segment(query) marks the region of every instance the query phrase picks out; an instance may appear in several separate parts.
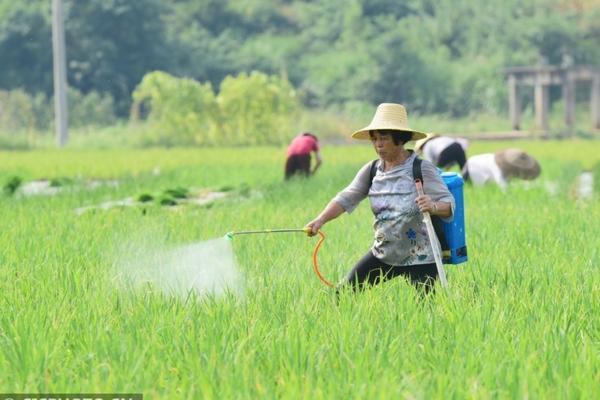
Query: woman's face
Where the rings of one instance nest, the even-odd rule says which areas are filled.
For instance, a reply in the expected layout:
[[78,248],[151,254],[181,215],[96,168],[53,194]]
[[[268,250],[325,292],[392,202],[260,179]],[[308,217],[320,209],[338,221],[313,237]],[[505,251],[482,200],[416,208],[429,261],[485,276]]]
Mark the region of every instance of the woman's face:
[[372,131],[370,134],[372,144],[375,150],[381,159],[393,159],[397,157],[401,153],[403,148],[403,144],[396,145],[394,142],[391,134],[386,132],[376,131]]

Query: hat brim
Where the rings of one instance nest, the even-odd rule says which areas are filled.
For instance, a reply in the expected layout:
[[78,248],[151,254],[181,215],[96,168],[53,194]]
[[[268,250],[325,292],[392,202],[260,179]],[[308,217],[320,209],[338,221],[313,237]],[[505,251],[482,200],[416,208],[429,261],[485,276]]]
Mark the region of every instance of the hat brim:
[[532,157],[525,153],[527,157],[524,164],[511,163],[506,157],[507,153],[503,150],[495,152],[495,160],[498,166],[504,175],[511,177],[518,177],[525,180],[534,180],[541,174],[541,165]]
[[439,135],[435,134],[427,134],[425,138],[421,139],[416,142],[414,147],[414,151],[419,152],[424,145],[430,140],[434,138],[439,137]]
[[375,130],[391,130],[399,132],[411,133],[411,137],[410,141],[420,140],[428,136],[424,132],[417,131],[410,129],[401,129],[390,127],[389,128],[383,127],[377,128],[367,127],[353,133],[351,137],[355,139],[362,140],[369,140],[371,139],[370,135],[370,131]]

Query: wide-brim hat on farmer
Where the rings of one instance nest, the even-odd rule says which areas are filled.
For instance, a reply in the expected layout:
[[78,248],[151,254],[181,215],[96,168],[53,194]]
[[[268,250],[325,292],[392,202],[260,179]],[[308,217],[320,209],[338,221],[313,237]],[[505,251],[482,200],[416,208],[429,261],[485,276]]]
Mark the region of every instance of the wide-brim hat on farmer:
[[430,133],[428,133],[425,138],[421,139],[416,141],[414,148],[415,153],[416,152],[420,152],[423,146],[430,140],[436,137],[439,137],[439,135]]
[[411,133],[412,135],[410,140],[416,140],[425,138],[427,134],[410,128],[405,107],[401,104],[389,103],[383,103],[378,106],[374,116],[370,124],[367,126],[353,133],[352,137],[356,139],[369,140],[370,138],[370,131],[379,130],[391,130]]
[[540,176],[541,168],[537,160],[522,150],[514,148],[494,152],[495,160],[499,167],[505,177],[517,177],[528,180],[532,180]]

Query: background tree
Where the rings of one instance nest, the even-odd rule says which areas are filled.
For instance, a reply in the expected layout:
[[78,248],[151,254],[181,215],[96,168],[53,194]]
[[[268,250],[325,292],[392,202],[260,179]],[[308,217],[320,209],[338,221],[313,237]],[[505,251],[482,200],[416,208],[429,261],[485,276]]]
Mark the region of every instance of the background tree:
[[162,0],[131,1],[127,0],[89,0],[83,1],[71,0],[66,3],[66,32],[69,84],[84,93],[94,90],[99,92],[110,93],[115,100],[116,113],[123,117],[129,114],[130,96],[134,88],[148,71],[159,69],[168,69],[170,51],[166,36],[163,15],[171,11]]
[[30,93],[42,91],[48,94],[52,92],[53,79],[52,64],[52,52],[50,10],[51,2],[31,0],[14,1],[10,0],[0,0],[0,88],[7,90],[21,88]]
[[133,110],[133,117],[137,119],[142,117],[140,111],[142,107],[147,108],[152,134],[150,140],[163,145],[186,144],[213,144],[217,143],[218,106],[210,83],[202,84],[191,79],[178,78],[164,72],[158,71],[147,74],[133,92],[134,105]]
[[[211,84],[216,89],[226,77],[259,71],[267,75],[279,75],[296,87],[305,106],[341,110],[360,102],[401,101],[420,113],[441,113],[457,116],[483,111],[496,113],[506,108],[506,89],[502,69],[509,66],[535,64],[541,62],[558,65],[564,62],[600,66],[600,6],[592,0],[374,0],[255,0],[247,2],[232,0],[179,0],[167,2],[160,0],[65,0],[68,77],[69,84],[83,94],[94,92],[112,97],[116,114],[121,117],[128,116],[132,91],[146,73],[157,70]],[[50,2],[35,0],[0,0],[0,90],[22,89],[32,95],[42,91],[46,96],[52,95],[52,72]]]

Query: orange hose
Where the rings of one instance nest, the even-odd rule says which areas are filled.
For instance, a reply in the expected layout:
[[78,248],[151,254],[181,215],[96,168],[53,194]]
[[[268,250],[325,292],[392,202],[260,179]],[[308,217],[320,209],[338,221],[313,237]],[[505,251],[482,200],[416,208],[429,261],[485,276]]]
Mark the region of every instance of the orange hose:
[[320,238],[315,248],[314,247],[313,258],[313,264],[314,270],[320,280],[326,285],[330,287],[334,287],[334,285],[329,281],[325,278],[324,278],[319,269],[317,258],[317,255],[320,247],[325,239],[325,236],[320,230],[316,232],[320,235]]

